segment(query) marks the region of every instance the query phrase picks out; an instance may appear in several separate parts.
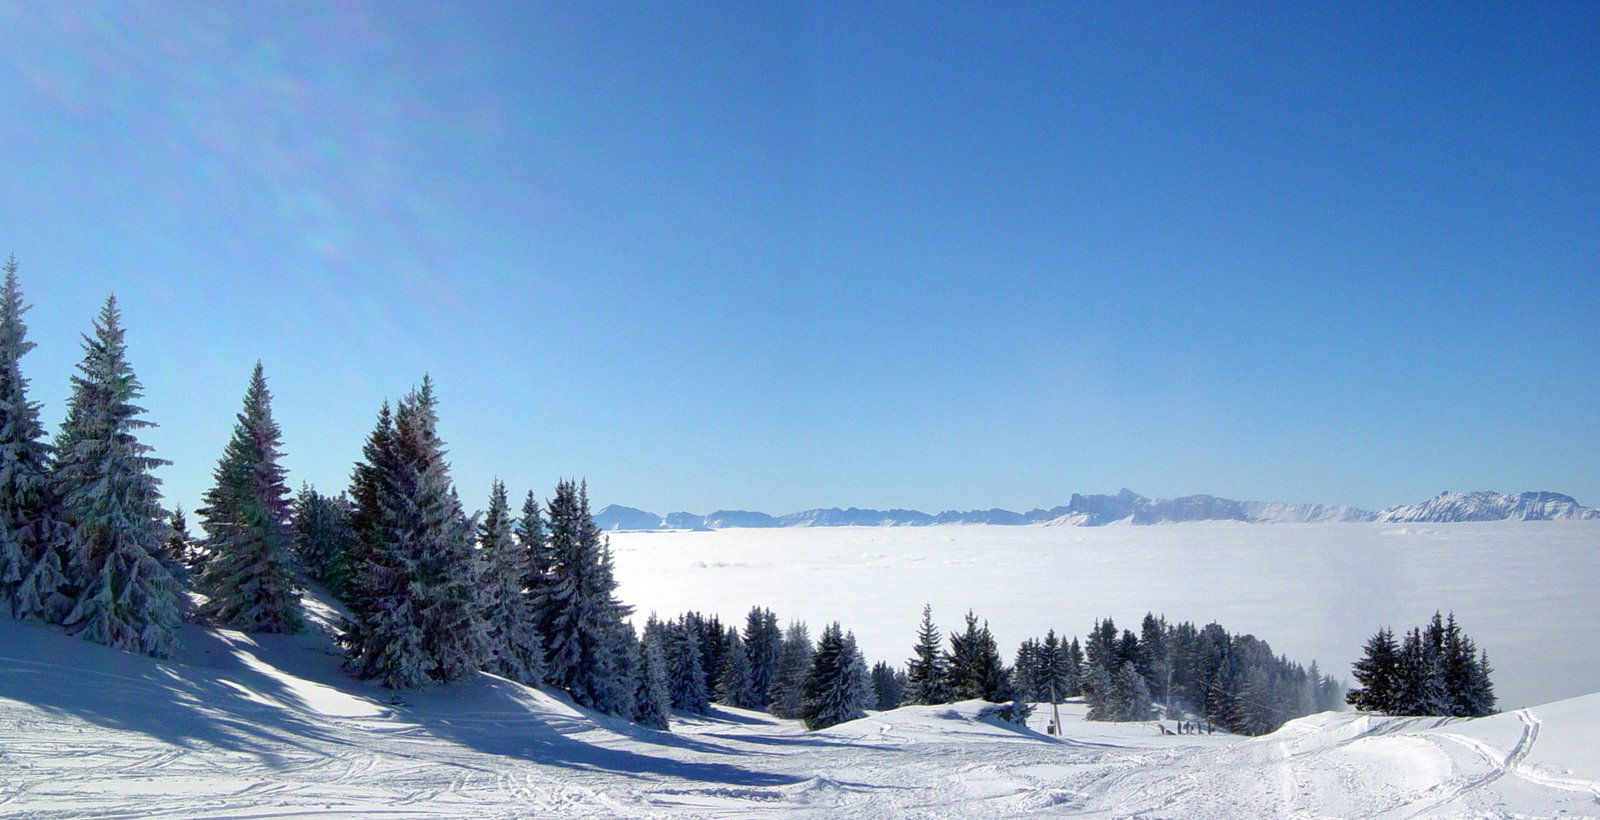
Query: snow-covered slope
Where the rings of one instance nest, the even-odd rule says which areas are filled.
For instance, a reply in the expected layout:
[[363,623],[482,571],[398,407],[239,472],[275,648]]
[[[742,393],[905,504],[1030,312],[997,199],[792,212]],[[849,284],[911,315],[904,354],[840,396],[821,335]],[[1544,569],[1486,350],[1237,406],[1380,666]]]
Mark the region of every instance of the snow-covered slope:
[[1065,733],[1060,739],[1039,734],[1050,711],[1041,705],[1027,730],[979,716],[980,702],[896,709],[814,733],[758,713],[720,708],[708,717],[679,717],[671,734],[641,729],[575,708],[561,697],[489,676],[390,701],[387,692],[344,677],[323,635],[259,636],[188,627],[183,657],[166,662],[118,653],[44,628],[0,620],[0,814],[22,816],[252,817],[302,815],[441,817],[604,816],[1002,817],[1067,812],[1109,817],[1460,816],[1484,817],[1593,815],[1600,810],[1600,694],[1473,721],[1390,719],[1330,713],[1295,721],[1267,738],[1162,735],[1151,723],[1087,724],[1081,703],[1063,705]]
[[1552,492],[1527,492],[1516,494],[1503,494],[1490,491],[1447,492],[1420,504],[1387,508],[1376,515],[1379,522],[1461,522],[1511,520],[1539,520],[1600,519],[1600,509],[1585,507],[1569,496]]

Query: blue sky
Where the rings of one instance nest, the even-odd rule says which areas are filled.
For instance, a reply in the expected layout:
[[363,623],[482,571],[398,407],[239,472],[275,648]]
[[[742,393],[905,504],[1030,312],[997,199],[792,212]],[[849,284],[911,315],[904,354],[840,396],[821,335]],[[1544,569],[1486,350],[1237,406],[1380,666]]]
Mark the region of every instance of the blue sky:
[[37,350],[24,361],[51,424],[60,418],[78,337],[109,290],[124,302],[130,342],[171,496],[191,507],[210,477],[255,358],[265,361],[295,483],[342,486],[379,403],[432,373],[462,494],[479,504],[493,475],[547,495],[558,476],[587,476],[595,500],[665,510],[740,507],[779,512],[824,505],[1023,508],[1063,503],[1072,491],[1196,492],[1383,506],[1454,489],[1555,489],[1600,502],[1600,13],[1593,4],[914,4],[153,4],[0,4],[0,251],[19,257]]

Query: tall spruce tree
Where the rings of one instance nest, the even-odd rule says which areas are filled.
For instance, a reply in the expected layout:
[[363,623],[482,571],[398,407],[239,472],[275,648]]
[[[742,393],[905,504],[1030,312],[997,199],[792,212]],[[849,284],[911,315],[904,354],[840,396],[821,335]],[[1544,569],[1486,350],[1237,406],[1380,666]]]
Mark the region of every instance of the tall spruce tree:
[[864,654],[860,649],[853,631],[846,631],[844,645],[845,651],[850,660],[847,670],[846,677],[849,693],[859,709],[864,709],[873,704],[875,695],[871,679],[871,673]]
[[839,623],[835,622],[823,629],[809,668],[803,680],[801,714],[807,728],[814,731],[864,716],[865,692],[856,669],[858,662],[853,640],[848,642]]
[[1040,645],[1034,677],[1038,700],[1059,703],[1076,693],[1077,670],[1070,657],[1069,648],[1051,629]]
[[667,626],[667,652],[668,686],[673,708],[700,714],[710,711],[709,696],[705,686],[705,678],[699,641],[692,626],[686,620],[679,620]]
[[568,691],[579,704],[616,714],[631,713],[634,682],[627,673],[623,638],[624,620],[631,610],[615,597],[616,585],[610,552],[590,514],[586,485],[562,480],[548,510],[547,573],[537,586],[535,602],[545,641],[548,678],[552,684]]
[[528,571],[524,578],[523,587],[537,629],[543,641],[551,632],[550,612],[545,606],[553,576],[553,565],[542,510],[534,492],[530,490],[526,495],[515,531],[518,545],[525,555]]
[[1352,675],[1361,686],[1347,691],[1347,702],[1358,710],[1389,713],[1394,709],[1399,681],[1400,651],[1391,629],[1382,628],[1367,641],[1364,650],[1364,657],[1355,663]]
[[901,704],[905,682],[905,674],[884,661],[878,661],[871,669],[871,682],[873,693],[871,708],[882,711],[896,708]]
[[1108,677],[1113,676],[1119,667],[1117,658],[1118,634],[1112,618],[1107,618],[1103,621],[1097,620],[1087,637],[1083,646],[1086,664],[1096,666],[1105,671]]
[[938,628],[934,625],[931,614],[931,605],[925,604],[913,656],[906,664],[906,682],[903,702],[909,705],[944,704],[951,700],[951,694],[947,679],[948,672],[942,651],[942,641]]
[[804,698],[802,689],[806,674],[810,667],[814,650],[806,625],[799,621],[791,621],[785,632],[777,666],[769,692],[768,712],[775,716],[792,719],[801,717]]
[[1491,678],[1493,670],[1488,661],[1486,650],[1480,650],[1479,659],[1473,670],[1472,683],[1466,702],[1466,709],[1471,717],[1479,717],[1494,714],[1497,700]]
[[429,678],[439,682],[451,682],[475,673],[483,662],[486,646],[473,562],[473,529],[451,482],[444,444],[437,432],[437,402],[430,378],[425,375],[420,388],[403,400],[396,415],[395,440],[402,467],[397,485],[405,491],[397,520],[402,551],[414,560],[412,586]]
[[636,721],[647,727],[662,730],[669,730],[672,705],[667,669],[668,665],[660,633],[652,633],[648,628],[638,647],[639,657],[636,696]]
[[165,543],[164,553],[171,559],[175,559],[185,567],[185,577],[190,577],[195,571],[196,564],[201,561],[201,550],[189,529],[186,516],[181,506],[176,504],[168,523],[170,533]]
[[437,411],[430,378],[424,378],[421,388],[404,397],[392,415],[386,404],[351,481],[359,567],[351,604],[357,620],[345,634],[352,672],[363,677],[380,677],[391,689],[412,688],[460,679],[476,671],[484,658],[485,640],[472,557],[472,528],[450,483],[443,443],[437,435]]
[[1063,643],[1066,656],[1065,673],[1069,686],[1065,697],[1075,697],[1083,694],[1084,688],[1082,681],[1086,661],[1082,646],[1078,639],[1074,637],[1070,644]]
[[6,466],[0,473],[0,611],[21,619],[60,621],[72,603],[63,593],[66,582],[62,552],[68,532],[60,520],[60,504],[50,478],[50,451],[39,416],[39,405],[27,398],[28,381],[22,374],[19,360],[36,346],[27,339],[23,314],[30,308],[24,304],[17,277],[17,263],[13,257],[6,262],[4,288],[0,295],[0,463]]
[[1406,715],[1442,715],[1448,713],[1448,694],[1445,688],[1444,673],[1434,636],[1414,627],[1402,643],[1398,667],[1398,684],[1396,688],[1392,713]]
[[84,357],[73,380],[66,418],[56,439],[53,479],[68,532],[67,590],[77,598],[64,620],[68,631],[86,639],[128,651],[167,657],[177,645],[174,631],[181,620],[179,585],[159,559],[165,515],[153,469],[168,462],[151,455],[151,448],[137,440],[136,431],[154,425],[141,417],[144,409],[134,404],[143,389],[127,360],[125,338],[114,296],[109,298],[95,322],[93,336],[84,336]]
[[1093,721],[1114,721],[1121,720],[1121,705],[1118,701],[1114,689],[1114,677],[1098,664],[1086,664],[1080,683],[1088,706],[1086,719]]
[[725,629],[724,649],[718,683],[718,701],[727,705],[742,708],[757,708],[753,674],[748,653],[738,630],[732,624]]
[[1164,617],[1147,612],[1141,624],[1136,664],[1140,672],[1145,678],[1152,696],[1158,699],[1164,699],[1169,695],[1172,680],[1175,676],[1167,638],[1170,629]]
[[977,698],[995,702],[1009,700],[1012,696],[1009,673],[1000,657],[997,645],[985,621],[980,628],[976,615],[968,611],[964,632],[950,634],[951,649],[946,657],[948,686],[954,698],[960,700]]
[[[637,699],[643,669],[640,661],[637,635],[630,621],[617,621],[609,630],[609,667],[607,671],[607,683],[602,687],[600,704],[596,707],[601,711],[633,721],[639,720],[639,705]],[[625,615],[631,615],[633,609],[627,606]]]
[[544,661],[541,640],[523,585],[530,570],[528,553],[515,540],[505,485],[497,478],[492,485],[489,505],[478,531],[479,592],[487,646],[486,670],[528,685],[537,685],[543,681]]
[[1048,699],[1039,695],[1037,676],[1039,669],[1042,646],[1038,640],[1029,638],[1020,643],[1012,669],[1012,681],[1017,699],[1035,701]]
[[286,471],[278,462],[281,455],[281,433],[271,414],[271,395],[266,384],[262,363],[256,362],[234,430],[214,473],[214,484],[203,496],[205,505],[199,510],[207,536],[208,559],[196,585],[209,599],[200,611],[219,624],[247,631],[282,633],[298,631],[303,621],[295,577],[296,569],[291,547]]
[[1111,719],[1123,721],[1136,721],[1149,720],[1154,716],[1149,689],[1144,678],[1134,661],[1125,661],[1112,680],[1111,707],[1116,716]]
[[1278,691],[1270,679],[1270,672],[1263,667],[1253,666],[1243,670],[1243,681],[1236,696],[1232,700],[1231,709],[1224,723],[1229,729],[1243,734],[1254,735],[1265,734],[1272,731],[1284,722],[1284,716],[1275,702]]
[[769,692],[777,667],[783,643],[783,634],[776,615],[769,609],[754,606],[747,616],[743,640],[749,660],[751,679],[751,700],[749,709],[765,709],[770,702]]
[[580,591],[583,575],[589,571],[590,558],[584,554],[579,528],[578,502],[575,482],[564,480],[558,482],[555,497],[548,502],[547,573],[535,603],[541,617],[549,681],[558,688],[569,689],[582,673],[584,645],[579,635],[582,629]]
[[349,500],[342,494],[332,496],[322,495],[307,483],[296,496],[291,509],[292,542],[299,562],[309,575],[342,600],[349,599],[356,559],[356,537]]

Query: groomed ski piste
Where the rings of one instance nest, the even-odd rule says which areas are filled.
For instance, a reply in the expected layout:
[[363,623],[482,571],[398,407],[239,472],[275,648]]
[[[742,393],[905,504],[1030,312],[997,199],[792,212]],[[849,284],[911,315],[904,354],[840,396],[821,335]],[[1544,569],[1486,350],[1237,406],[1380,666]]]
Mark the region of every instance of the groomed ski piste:
[[717,707],[709,717],[675,716],[673,732],[649,730],[579,709],[561,695],[483,674],[468,682],[403,694],[397,704],[382,688],[346,677],[330,637],[333,607],[313,596],[309,630],[295,636],[253,635],[198,626],[184,627],[182,654],[167,661],[127,654],[65,636],[49,627],[0,620],[0,815],[29,817],[204,816],[641,816],[984,817],[1060,814],[1112,817],[1600,816],[1600,693],[1473,720],[1377,717],[1347,712],[1312,715],[1265,737],[1161,735],[1156,723],[1087,723],[1080,703],[1063,705],[1064,736],[1041,735],[1050,707],[1040,706],[1027,730],[980,716],[981,702],[895,709],[817,732],[755,712]]

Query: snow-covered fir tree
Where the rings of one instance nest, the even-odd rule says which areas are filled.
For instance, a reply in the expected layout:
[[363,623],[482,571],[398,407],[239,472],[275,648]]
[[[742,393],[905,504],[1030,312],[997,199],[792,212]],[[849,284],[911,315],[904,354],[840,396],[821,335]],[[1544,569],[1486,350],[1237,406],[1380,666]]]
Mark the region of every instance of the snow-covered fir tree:
[[666,626],[668,687],[673,708],[700,714],[710,712],[709,694],[706,689],[700,644],[693,628],[683,620],[678,620]]
[[1175,674],[1170,658],[1167,636],[1171,630],[1164,617],[1148,611],[1142,620],[1135,662],[1137,669],[1145,679],[1152,697],[1161,700],[1167,696]]
[[864,717],[866,687],[863,680],[864,664],[860,662],[853,640],[847,641],[839,622],[834,622],[823,629],[802,686],[802,702],[800,715],[808,729],[815,730]]
[[[1437,611],[1425,628],[1412,628],[1399,643],[1390,628],[1381,629],[1365,644],[1363,657],[1354,665],[1354,676],[1361,686],[1346,693],[1346,700],[1360,710],[1406,715],[1478,717],[1494,713],[1495,701],[1487,658],[1463,632],[1452,613],[1447,620]],[[1325,681],[1320,685],[1326,690],[1337,686],[1336,682]]]
[[660,632],[652,633],[648,628],[638,646],[639,657],[635,701],[635,719],[639,723],[650,728],[669,730],[672,703],[668,679],[668,666]]
[[213,473],[213,486],[203,495],[204,506],[200,507],[208,557],[195,586],[209,598],[200,611],[218,624],[247,631],[283,633],[299,630],[302,619],[289,526],[289,505],[285,469],[280,465],[281,431],[271,415],[271,397],[260,361],[256,362],[233,433]]
[[547,565],[535,602],[535,608],[540,614],[543,642],[546,650],[547,678],[556,688],[569,689],[582,673],[584,648],[581,590],[583,575],[590,570],[591,559],[585,555],[580,533],[578,502],[575,482],[563,480],[558,483],[555,497],[548,502],[548,528],[546,544]]
[[450,483],[443,445],[436,432],[437,415],[431,380],[424,378],[421,388],[402,399],[391,416],[386,405],[364,449],[364,462],[357,465],[352,484],[359,558],[351,604],[357,620],[345,634],[352,672],[361,677],[381,677],[390,688],[409,688],[457,680],[476,671],[483,660],[486,644],[473,565],[472,528]]
[[1407,715],[1438,715],[1449,714],[1449,699],[1445,687],[1442,663],[1434,644],[1419,628],[1414,628],[1402,642],[1398,668],[1398,683],[1392,708],[1394,714]]
[[1271,679],[1271,671],[1264,667],[1256,666],[1242,670],[1243,682],[1233,700],[1226,724],[1233,730],[1246,734],[1255,735],[1266,734],[1284,722],[1285,712],[1278,702],[1282,691]]
[[689,611],[682,614],[678,620],[693,636],[700,649],[701,666],[705,673],[707,692],[713,695],[720,690],[720,676],[724,659],[725,634],[719,618],[715,616],[707,616],[697,611]]
[[167,657],[176,647],[175,629],[181,621],[181,593],[177,582],[159,559],[165,516],[153,469],[168,462],[151,455],[151,448],[137,440],[136,431],[153,426],[135,403],[143,389],[127,360],[125,337],[115,299],[110,297],[94,324],[94,335],[84,337],[84,356],[73,379],[66,418],[55,442],[53,481],[62,505],[62,518],[68,527],[66,588],[77,600],[63,621],[70,633],[123,650]]
[[751,697],[749,709],[766,709],[770,701],[769,693],[776,670],[783,643],[783,634],[776,615],[772,610],[753,606],[748,614],[742,638],[749,660],[751,679]]
[[380,679],[390,689],[418,688],[431,682],[422,652],[420,627],[414,611],[416,607],[410,588],[415,563],[399,543],[396,522],[401,501],[394,483],[400,472],[392,413],[386,401],[363,449],[363,459],[353,470],[351,494],[355,501],[352,520],[357,537],[357,551],[348,603],[355,616],[341,637],[349,655],[347,668],[359,677]]
[[1114,677],[1101,666],[1097,664],[1088,664],[1081,678],[1083,696],[1088,706],[1086,719],[1093,721],[1114,721],[1122,719],[1120,705],[1116,700],[1114,689]]
[[523,582],[523,589],[530,602],[536,626],[541,636],[549,634],[549,614],[538,604],[546,598],[548,586],[551,582],[553,566],[541,506],[532,490],[525,495],[520,517],[516,523],[515,530],[518,545],[525,554],[528,570]]
[[719,703],[741,708],[757,708],[752,671],[749,657],[739,632],[734,626],[730,625],[725,630],[724,650],[717,694]]
[[531,569],[528,553],[515,539],[505,485],[497,479],[493,482],[488,508],[478,530],[479,591],[487,648],[486,670],[525,684],[536,685],[543,681],[544,665],[542,645],[524,583]]
[[769,691],[768,712],[782,718],[801,718],[804,699],[802,688],[807,673],[811,666],[814,649],[806,625],[799,621],[791,621],[785,632],[776,670]]
[[1086,666],[1097,667],[1105,672],[1108,678],[1113,677],[1120,664],[1117,658],[1117,630],[1112,619],[1108,618],[1102,621],[1097,620],[1085,640],[1083,647]]
[[1493,670],[1490,664],[1485,650],[1480,650],[1479,659],[1473,670],[1471,687],[1463,702],[1468,715],[1474,717],[1494,714],[1497,700],[1491,678]]
[[307,483],[296,496],[291,509],[292,544],[299,561],[308,575],[341,599],[349,597],[356,556],[356,537],[352,521],[352,511],[345,495],[324,496]]
[[853,701],[862,710],[874,704],[875,694],[872,684],[870,670],[865,657],[859,647],[853,631],[847,631],[844,637],[844,649],[850,660],[847,671],[846,681]]
[[884,661],[878,661],[871,670],[871,683],[873,692],[872,707],[877,710],[887,710],[896,708],[901,705],[906,678],[904,672],[896,669]]
[[[602,688],[598,710],[637,722],[639,708],[637,698],[641,675],[643,671],[639,656],[638,638],[631,622],[618,622],[612,631],[609,657],[611,662],[606,674],[607,682]],[[631,607],[626,607],[625,616],[632,613]]]
[[947,684],[953,698],[959,700],[978,698],[998,703],[1012,698],[1009,675],[999,654],[998,647],[986,622],[980,627],[976,615],[969,611],[966,616],[965,631],[950,634],[951,648],[945,659]]
[[1015,696],[1020,699],[1038,701],[1046,700],[1048,696],[1040,696],[1037,678],[1041,662],[1042,644],[1036,639],[1027,639],[1020,644],[1012,667],[1012,683]]
[[354,541],[350,554],[350,580],[344,600],[354,615],[344,631],[343,639],[351,653],[352,671],[363,677],[388,676],[389,662],[376,656],[364,656],[364,652],[388,646],[390,641],[366,634],[369,628],[377,628],[389,617],[382,612],[385,605],[405,598],[403,586],[410,574],[394,544],[390,510],[396,509],[397,501],[391,479],[398,473],[399,464],[395,449],[393,417],[390,405],[386,400],[381,407],[375,424],[363,446],[362,459],[353,467],[349,495],[351,499],[350,522]]
[[947,680],[947,671],[942,649],[942,639],[938,629],[933,622],[930,605],[925,604],[913,657],[906,663],[906,680],[902,703],[910,705],[935,704],[950,702],[951,695]]
[[165,543],[164,554],[181,562],[185,569],[185,577],[192,577],[196,572],[197,565],[203,564],[203,550],[189,529],[186,515],[181,505],[176,505],[168,522],[169,535]]
[[1019,699],[1042,702],[1060,702],[1079,693],[1078,681],[1081,653],[1075,659],[1073,654],[1075,642],[1070,644],[1057,635],[1052,628],[1043,639],[1028,639],[1019,646],[1016,663],[1012,668],[1013,696]]
[[1383,627],[1367,641],[1364,650],[1364,657],[1355,663],[1352,676],[1362,685],[1347,692],[1347,702],[1358,710],[1388,713],[1394,709],[1396,690],[1398,686],[1399,652],[1392,630]]
[[546,650],[547,678],[551,684],[568,691],[579,704],[617,714],[631,713],[634,682],[628,674],[623,635],[624,620],[632,610],[615,598],[616,584],[608,545],[604,543],[589,510],[586,486],[572,481],[561,481],[548,510],[548,536],[545,549],[549,564],[545,575],[538,579],[535,602]]
[[1072,697],[1081,696],[1083,692],[1082,676],[1086,661],[1082,646],[1075,636],[1069,644],[1063,640],[1067,657],[1064,673],[1069,685],[1065,697]]
[[[1494,713],[1493,685],[1489,682],[1486,657],[1482,661],[1474,641],[1463,633],[1452,611],[1443,627],[1443,639],[1440,644],[1445,687],[1449,714],[1458,717],[1480,717]],[[1439,619],[1436,612],[1435,623]]]
[[1069,646],[1056,635],[1052,628],[1040,644],[1035,666],[1034,681],[1038,700],[1058,703],[1067,698],[1077,694],[1077,664],[1072,661]]
[[485,640],[473,561],[473,528],[460,503],[450,478],[443,442],[437,434],[437,402],[430,377],[424,376],[421,387],[400,403],[395,419],[395,440],[402,467],[397,485],[402,489],[400,514],[396,516],[398,537],[404,553],[414,561],[411,591],[415,593],[427,675],[436,682],[456,681],[479,670],[485,655]]
[[27,398],[28,381],[21,373],[20,360],[36,346],[26,338],[25,311],[14,257],[4,265],[5,281],[0,297],[0,466],[0,555],[0,611],[18,618],[56,622],[66,615],[71,602],[62,592],[66,582],[62,552],[67,533],[61,521],[59,502],[50,478],[50,451],[39,416],[39,405]]

